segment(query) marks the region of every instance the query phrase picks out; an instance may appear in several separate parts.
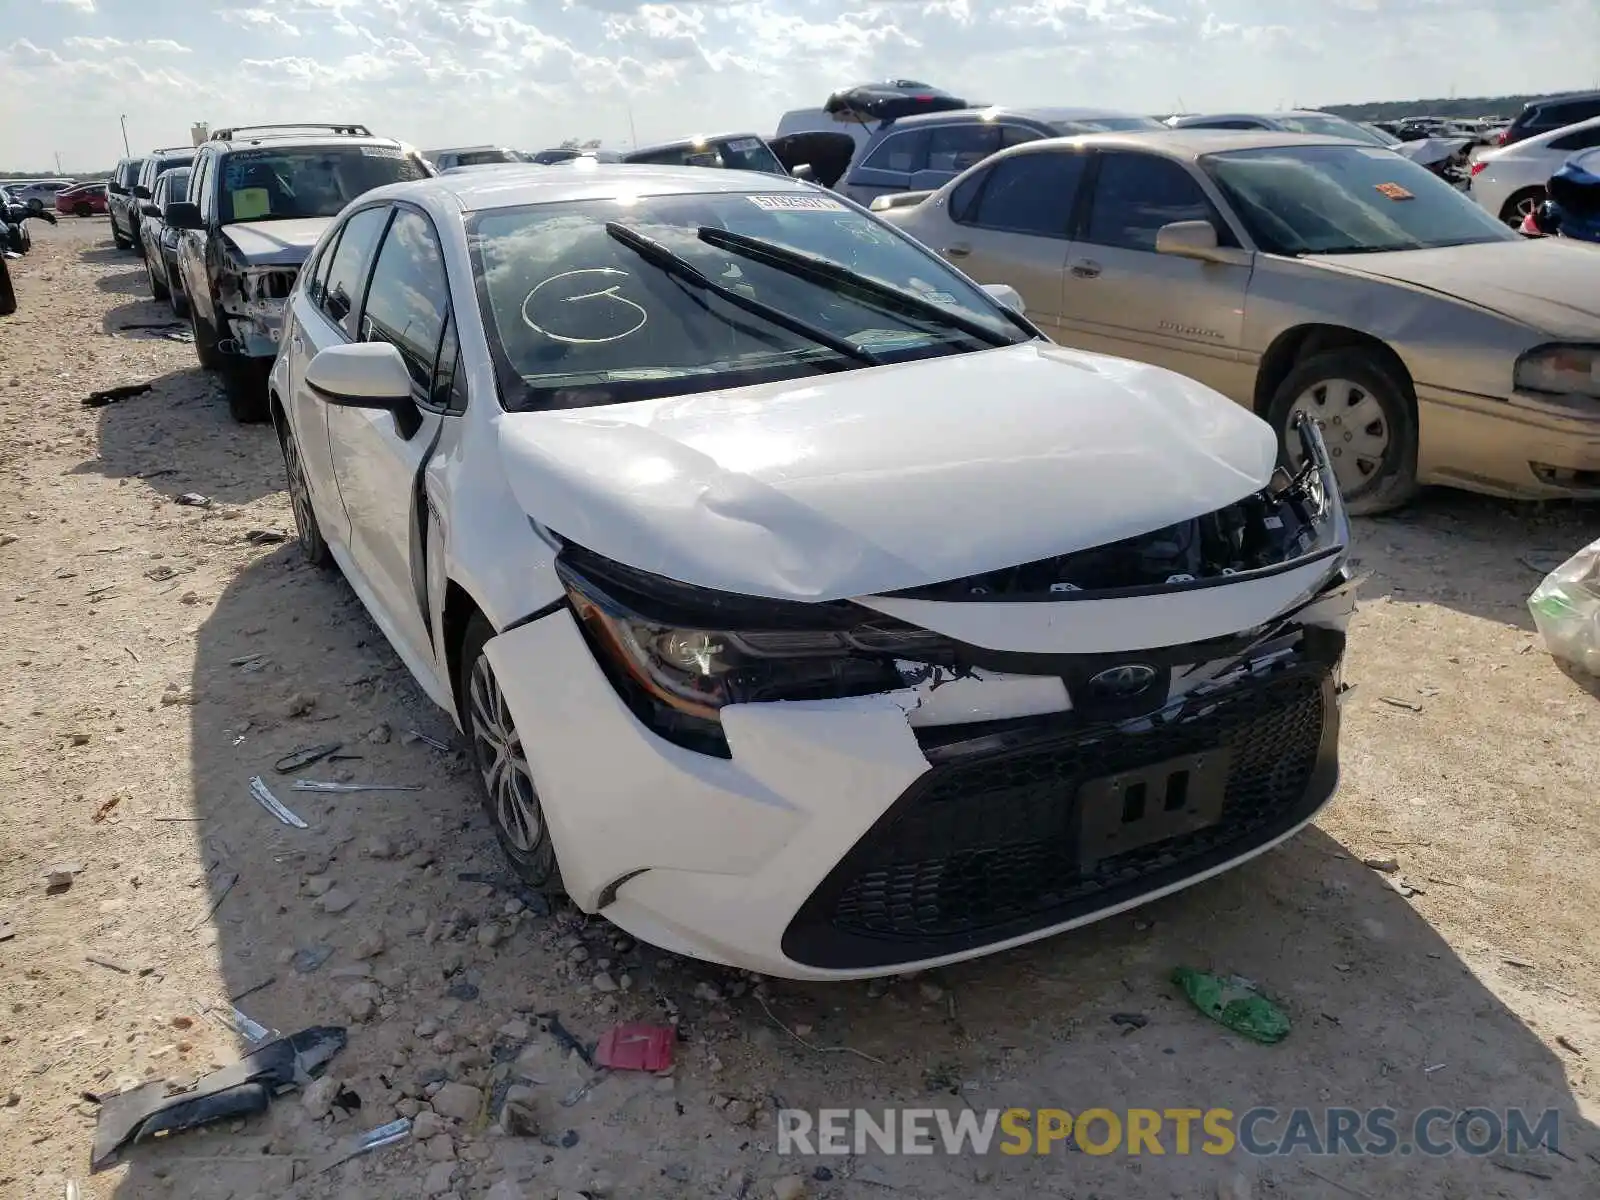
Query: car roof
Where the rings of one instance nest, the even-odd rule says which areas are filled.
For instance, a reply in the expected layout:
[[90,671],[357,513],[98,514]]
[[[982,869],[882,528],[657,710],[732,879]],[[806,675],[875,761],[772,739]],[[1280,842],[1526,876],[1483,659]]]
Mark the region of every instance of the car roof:
[[1557,106],[1568,103],[1581,102],[1600,99],[1600,91],[1594,90],[1585,90],[1551,95],[1528,101],[1524,106],[1524,111],[1532,109]]
[[699,146],[742,138],[753,138],[765,141],[762,135],[752,132],[726,132],[711,134],[698,134],[640,147],[622,152],[626,156],[656,152],[684,147]]
[[1126,149],[1157,153],[1179,160],[1192,161],[1204,155],[1229,151],[1299,146],[1359,146],[1372,148],[1366,143],[1330,135],[1304,134],[1273,130],[1245,130],[1193,128],[1084,134],[1029,142],[1002,152],[1007,155],[1054,146],[1071,145],[1102,149]]
[[641,164],[612,164],[589,160],[589,165],[575,162],[560,172],[535,163],[502,170],[442,174],[428,179],[388,185],[365,194],[363,199],[405,199],[469,212],[518,207],[528,205],[639,196],[739,193],[778,193],[832,195],[802,181],[769,173]]
[[1600,125],[1600,117],[1592,117],[1572,124],[1541,132],[1513,143],[1503,149],[1508,153],[1520,149],[1545,149],[1553,142],[1561,139],[1575,131],[1595,128]]
[[1005,117],[1029,118],[1046,123],[1061,121],[1084,120],[1112,117],[1121,118],[1140,117],[1146,114],[1121,110],[1086,107],[1061,107],[1055,106],[1033,107],[987,106],[930,113],[920,113],[900,118],[883,127],[882,133],[928,125],[996,120]]
[[260,134],[253,136],[225,140],[212,138],[203,145],[219,147],[229,151],[267,146],[271,148],[318,148],[344,146],[381,145],[404,150],[408,148],[396,139],[377,135],[299,134]]
[[[1247,119],[1254,120],[1275,121],[1283,118],[1322,117],[1343,120],[1350,120],[1322,110],[1293,109],[1295,110],[1214,112],[1189,114],[1176,118],[1174,122],[1176,128],[1183,128],[1186,122]],[[1412,121],[1417,118],[1405,118]]]

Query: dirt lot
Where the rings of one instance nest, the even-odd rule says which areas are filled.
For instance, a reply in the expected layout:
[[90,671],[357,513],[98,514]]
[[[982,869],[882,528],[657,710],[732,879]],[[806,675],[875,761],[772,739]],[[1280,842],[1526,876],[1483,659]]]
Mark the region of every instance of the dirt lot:
[[[1600,700],[1542,652],[1523,604],[1538,575],[1520,560],[1565,555],[1600,532],[1595,510],[1540,510],[1435,493],[1400,517],[1359,523],[1358,552],[1371,576],[1351,640],[1342,791],[1316,827],[1244,869],[1134,913],[1021,951],[888,986],[763,983],[649,950],[570,910],[544,916],[459,873],[501,870],[460,754],[410,737],[412,730],[454,744],[450,719],[429,706],[340,578],[302,565],[293,545],[252,543],[247,534],[290,528],[279,454],[268,429],[236,427],[188,344],[126,325],[161,320],[135,256],[114,252],[98,218],[39,232],[36,251],[16,265],[21,311],[0,323],[0,599],[8,605],[0,718],[0,919],[14,935],[0,943],[0,1197],[89,1197],[292,1197],[507,1196],[732,1197],[1306,1197],[1593,1197],[1600,1188],[1600,825]],[[773,1108],[791,1106],[1321,1107],[1559,1109],[1560,1155],[1310,1157],[1098,1155],[779,1158]],[[361,1108],[323,1116],[290,1092],[261,1116],[137,1148],[128,1164],[88,1176],[96,1094],[149,1078],[188,1080],[239,1055],[243,1040],[197,1009],[257,987],[238,1008],[286,1034],[317,1023],[349,1025],[349,1043],[330,1068]],[[510,1074],[532,1080],[535,1134],[496,1137],[482,1118],[419,1121],[431,1134],[313,1174],[337,1141],[408,1113],[442,1079],[495,1091]],[[1199,1017],[1166,980],[1179,962],[1246,975],[1283,1000],[1295,1030],[1278,1046],[1256,1046]],[[590,1075],[536,1016],[547,1012],[589,1043],[616,1020],[679,1016],[684,1034],[671,1077],[614,1073],[574,1100]],[[319,764],[316,777],[414,784],[420,791],[327,795],[291,792],[273,762],[296,747],[333,740],[361,759]],[[252,800],[247,783],[259,773],[311,828],[281,825]],[[149,381],[153,390],[98,409],[79,404],[92,389]],[[1396,857],[1410,897],[1362,859]],[[80,865],[70,889],[47,892],[45,871]]]

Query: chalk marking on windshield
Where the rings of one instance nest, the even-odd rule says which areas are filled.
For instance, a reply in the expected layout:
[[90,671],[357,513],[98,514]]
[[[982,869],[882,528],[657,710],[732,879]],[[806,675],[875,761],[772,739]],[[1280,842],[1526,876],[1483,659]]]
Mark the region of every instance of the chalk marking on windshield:
[[622,333],[600,338],[575,337],[550,331],[533,320],[528,311],[528,307],[540,290],[557,281],[581,275],[619,276],[624,280],[630,278],[629,273],[613,268],[585,268],[560,273],[546,279],[534,287],[525,297],[520,310],[520,318],[526,326],[540,335],[560,343],[578,345],[599,345],[621,340],[637,332],[647,324],[650,315],[642,306],[616,293],[622,285],[619,281],[609,287],[586,293],[565,297],[557,303],[567,304],[604,297],[633,309],[639,314],[637,323]]

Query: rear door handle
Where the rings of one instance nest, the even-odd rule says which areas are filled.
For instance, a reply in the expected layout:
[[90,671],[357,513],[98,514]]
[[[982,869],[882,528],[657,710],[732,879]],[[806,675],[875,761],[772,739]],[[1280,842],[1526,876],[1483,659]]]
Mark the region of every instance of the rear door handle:
[[944,247],[943,253],[948,257],[953,258],[963,258],[970,254],[970,247],[961,244]]
[[1070,266],[1070,271],[1075,277],[1089,279],[1098,277],[1103,272],[1100,264],[1091,260],[1083,260]]

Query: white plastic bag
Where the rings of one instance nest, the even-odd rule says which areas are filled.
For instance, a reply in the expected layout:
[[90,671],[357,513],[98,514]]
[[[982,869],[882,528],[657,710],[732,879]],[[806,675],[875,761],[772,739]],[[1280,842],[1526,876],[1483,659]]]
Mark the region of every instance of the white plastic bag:
[[1600,540],[1595,540],[1551,572],[1532,593],[1528,603],[1534,621],[1551,655],[1574,665],[1596,676],[1600,676]]

